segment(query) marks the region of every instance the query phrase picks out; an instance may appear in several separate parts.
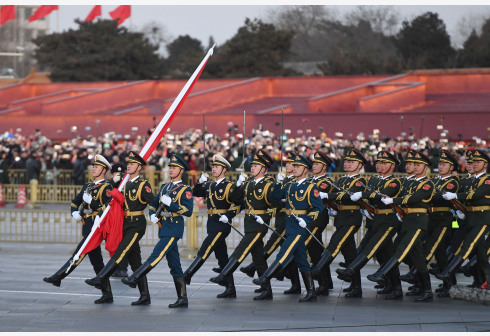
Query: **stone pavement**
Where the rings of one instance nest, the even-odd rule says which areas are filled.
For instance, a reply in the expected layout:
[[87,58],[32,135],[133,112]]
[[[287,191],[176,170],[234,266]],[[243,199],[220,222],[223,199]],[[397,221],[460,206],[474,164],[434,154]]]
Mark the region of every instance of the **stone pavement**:
[[[294,332],[357,332],[465,332],[490,331],[490,318],[488,306],[470,302],[435,298],[433,303],[415,303],[411,297],[404,297],[403,301],[386,301],[382,295],[377,295],[372,283],[365,278],[367,274],[374,273],[377,267],[371,262],[362,270],[363,282],[363,299],[346,299],[341,291],[348,285],[334,277],[334,288],[329,296],[319,298],[316,303],[298,303],[299,295],[283,295],[282,291],[289,287],[289,280],[272,282],[274,297],[272,301],[257,302],[252,300],[255,287],[248,277],[239,271],[235,273],[237,299],[217,299],[216,295],[224,288],[209,282],[209,278],[216,275],[210,270],[218,264],[211,256],[194,277],[188,287],[189,309],[170,309],[166,306],[176,300],[176,294],[166,261],[162,261],[148,276],[152,302],[150,306],[134,307],[129,304],[139,297],[138,291],[122,284],[119,278],[111,278],[114,304],[94,305],[93,301],[100,297],[100,291],[84,283],[85,279],[93,277],[94,273],[88,260],[84,260],[80,266],[64,280],[59,288],[43,282],[41,278],[52,275],[68,258],[75,246],[63,244],[44,244],[0,243],[0,332],[178,332],[203,332],[224,331],[273,332],[287,331]],[[184,271],[190,264],[192,259],[183,258],[182,264]],[[152,248],[142,248],[143,259],[149,256]],[[458,274],[459,283],[470,283],[470,279]],[[331,267],[333,275],[341,259],[340,255]],[[401,268],[402,275],[409,269],[404,264]],[[183,256],[193,255],[193,251],[184,251]],[[433,278],[433,288],[437,287],[439,281]],[[104,261],[108,260],[108,253],[104,250]],[[404,290],[408,289],[404,282]]]

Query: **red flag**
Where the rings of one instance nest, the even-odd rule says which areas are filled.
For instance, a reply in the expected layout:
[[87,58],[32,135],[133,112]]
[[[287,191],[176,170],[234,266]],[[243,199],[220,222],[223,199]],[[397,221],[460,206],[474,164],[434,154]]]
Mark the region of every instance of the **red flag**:
[[95,20],[96,17],[101,16],[101,5],[95,5],[86,18],[84,22],[87,22]]
[[33,21],[38,20],[50,14],[52,11],[57,10],[58,10],[59,6],[57,5],[42,5],[29,17],[28,22],[32,22]]
[[109,13],[112,19],[114,20],[119,19],[118,22],[117,26],[120,26],[126,19],[130,17],[131,13],[131,6],[129,5],[121,5]]
[[4,5],[6,6],[2,6],[0,10],[0,25],[2,25],[6,23],[7,21],[15,19],[16,17],[15,5]]

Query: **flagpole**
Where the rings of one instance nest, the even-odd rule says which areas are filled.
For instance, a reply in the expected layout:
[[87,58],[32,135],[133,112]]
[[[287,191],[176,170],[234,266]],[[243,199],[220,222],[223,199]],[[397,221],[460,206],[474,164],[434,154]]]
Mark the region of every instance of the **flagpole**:
[[[200,75],[210,56],[213,54],[213,50],[216,44],[214,44],[194,72],[172,104],[139,153],[139,154],[143,159],[147,160],[149,156],[153,151],[163,136],[180,108]],[[70,266],[79,260],[80,256],[96,230],[100,227],[100,224],[112,207],[108,205],[101,216],[98,222],[95,222],[92,227],[90,234],[86,238],[84,243],[73,257]],[[130,176],[127,173],[122,180],[118,190],[122,191]]]

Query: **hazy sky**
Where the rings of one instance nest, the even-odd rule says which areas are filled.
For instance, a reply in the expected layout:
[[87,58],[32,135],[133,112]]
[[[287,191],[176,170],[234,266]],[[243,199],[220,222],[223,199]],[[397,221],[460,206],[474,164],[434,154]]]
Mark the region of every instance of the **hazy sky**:
[[[171,1],[172,5],[151,5],[144,1],[132,2],[132,18],[125,21],[123,25],[134,30],[139,30],[146,22],[157,21],[163,25],[171,41],[180,35],[189,35],[202,41],[203,45],[207,46],[209,38],[212,35],[217,43],[221,44],[234,35],[239,27],[243,26],[246,17],[253,18],[266,18],[267,10],[282,4],[295,4],[290,1],[269,1],[261,2],[269,5],[257,5],[258,1],[252,2],[252,5],[220,5],[219,1],[205,2],[213,5],[197,5],[192,1],[177,2],[185,5],[175,5],[176,1]],[[438,3],[451,3],[446,1],[430,2],[435,4],[424,6],[416,1],[411,1],[414,5],[394,6],[403,19],[409,19],[428,11],[437,12],[445,23],[448,31],[454,41],[461,42],[458,32],[457,25],[461,18],[484,14],[490,15],[490,6],[472,5],[471,1],[464,5],[439,5]],[[74,22],[75,18],[85,19],[94,4],[102,4],[102,18],[110,19],[109,12],[118,6],[108,1],[100,1],[92,2],[83,2],[90,5],[76,5],[77,2],[70,3],[66,2],[62,3],[58,12],[53,12],[50,16],[52,31],[63,30],[78,27]],[[337,9],[342,15],[354,9],[359,2],[347,2],[351,5],[329,5],[333,2],[328,2],[329,6]],[[327,4],[324,2],[307,2],[311,4]],[[389,3],[377,2],[371,4],[388,5]]]

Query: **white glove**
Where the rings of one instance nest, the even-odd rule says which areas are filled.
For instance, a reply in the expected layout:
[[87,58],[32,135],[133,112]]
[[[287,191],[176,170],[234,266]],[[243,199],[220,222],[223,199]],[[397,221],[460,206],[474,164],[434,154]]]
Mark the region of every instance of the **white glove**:
[[155,224],[159,221],[159,220],[155,214],[152,214],[150,217],[150,221]]
[[362,196],[362,192],[360,191],[358,192],[353,193],[350,197],[351,200],[355,202],[355,201],[359,200]]
[[383,198],[380,200],[386,205],[393,204],[393,198],[387,197]]
[[198,183],[201,184],[207,181],[208,179],[208,174],[207,174],[203,172],[200,177]]
[[94,226],[100,226],[101,219],[99,215],[96,215],[95,219],[94,220]]
[[305,221],[303,221],[305,220],[299,217],[297,217],[298,223],[301,228],[305,228],[307,226]]
[[79,211],[75,211],[73,212],[72,213],[72,217],[77,220],[82,220],[82,218]]
[[328,199],[328,193],[323,192],[319,192],[320,196],[322,200],[324,199]]
[[240,175],[236,183],[236,186],[239,187],[245,180],[246,179],[244,175]]
[[465,215],[461,210],[457,210],[456,213],[457,217],[462,220],[464,220],[465,216]]
[[448,200],[457,199],[457,195],[456,193],[447,192],[441,196],[446,200]]
[[86,193],[84,193],[83,196],[83,201],[87,203],[87,204],[91,204],[92,200],[92,196],[90,194]]
[[262,225],[265,224],[265,223],[261,217],[260,216],[256,216],[256,219],[257,223],[262,224]]
[[117,174],[113,177],[113,181],[116,183],[120,181],[121,179],[121,174],[119,173]]
[[337,215],[337,211],[334,210],[330,208],[328,208],[328,213],[330,217],[335,217]]
[[224,215],[221,215],[219,219],[219,221],[224,223],[228,223],[229,221],[228,217]]
[[397,212],[396,215],[397,219],[401,222],[403,221],[399,214]]
[[164,205],[169,206],[171,202],[171,198],[170,197],[166,195],[162,195],[160,201],[161,199],[161,201]]
[[281,183],[284,179],[284,176],[282,174],[278,173],[277,176],[276,181],[277,183]]

